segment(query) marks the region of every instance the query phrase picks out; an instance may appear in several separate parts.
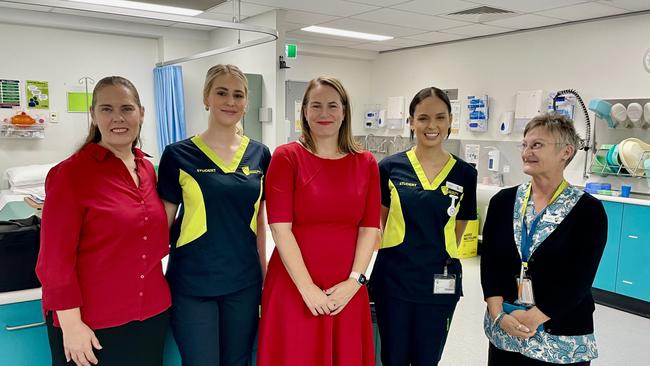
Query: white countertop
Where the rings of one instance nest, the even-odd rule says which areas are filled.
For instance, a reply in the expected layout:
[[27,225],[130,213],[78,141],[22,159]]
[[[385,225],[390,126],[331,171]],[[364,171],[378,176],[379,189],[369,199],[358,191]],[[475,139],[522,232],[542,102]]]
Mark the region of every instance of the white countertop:
[[16,303],[36,300],[40,300],[42,295],[41,288],[36,288],[34,289],[6,292],[0,293],[0,305]]
[[[596,198],[602,201],[607,201],[647,206],[650,206],[650,199],[639,198],[631,197],[620,197],[595,194],[591,194]],[[489,185],[479,184],[477,186],[477,197],[478,201],[483,201],[487,203],[491,197],[501,190],[510,187],[501,187]]]
[[644,199],[628,197],[623,197],[609,196],[605,195],[591,194],[596,198],[602,201],[607,201],[639,205],[650,206],[650,199]]

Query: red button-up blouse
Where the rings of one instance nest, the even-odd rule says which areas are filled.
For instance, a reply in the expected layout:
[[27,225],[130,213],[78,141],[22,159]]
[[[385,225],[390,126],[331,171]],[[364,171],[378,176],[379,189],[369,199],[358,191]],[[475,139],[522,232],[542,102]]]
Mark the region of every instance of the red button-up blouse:
[[[118,326],[134,320],[143,320],[163,312],[171,304],[169,288],[163,275],[161,260],[169,251],[169,231],[164,207],[156,192],[156,176],[152,164],[144,158],[144,153],[138,149],[134,150],[137,172],[140,181],[139,188],[134,182],[125,164],[110,151],[96,144],[89,145],[51,169],[45,182],[46,198],[42,214],[41,245],[36,272],[42,284],[43,308],[45,312],[80,307],[82,319],[92,330]],[[58,320],[54,312],[54,322],[58,327]]]

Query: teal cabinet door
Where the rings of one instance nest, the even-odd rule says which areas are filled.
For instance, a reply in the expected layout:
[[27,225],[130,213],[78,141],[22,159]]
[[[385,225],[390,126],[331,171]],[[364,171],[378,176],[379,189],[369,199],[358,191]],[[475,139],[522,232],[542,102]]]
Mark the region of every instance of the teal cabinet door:
[[616,282],[618,266],[620,241],[621,226],[623,211],[623,204],[612,202],[604,201],[602,202],[606,212],[608,223],[607,243],[602,257],[597,272],[593,285],[593,287],[603,290],[615,292],[616,288]]
[[32,365],[47,366],[51,365],[51,357],[47,332],[43,318],[40,300],[36,300],[11,304],[0,305],[0,355],[1,359],[0,364],[5,365]]
[[643,206],[626,204],[624,207],[620,243],[620,248],[616,289],[617,293],[646,301],[650,301],[650,227],[650,206]]

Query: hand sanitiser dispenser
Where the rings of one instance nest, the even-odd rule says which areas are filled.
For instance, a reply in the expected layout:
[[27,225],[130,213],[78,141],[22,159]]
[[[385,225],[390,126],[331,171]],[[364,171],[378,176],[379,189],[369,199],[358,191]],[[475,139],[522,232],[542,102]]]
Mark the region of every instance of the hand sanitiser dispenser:
[[499,121],[499,132],[504,135],[509,134],[513,131],[512,130],[514,122],[514,111],[510,111],[502,113],[501,117]]
[[488,152],[487,157],[488,155],[488,161],[487,166],[489,171],[499,172],[499,170],[500,150],[493,149]]

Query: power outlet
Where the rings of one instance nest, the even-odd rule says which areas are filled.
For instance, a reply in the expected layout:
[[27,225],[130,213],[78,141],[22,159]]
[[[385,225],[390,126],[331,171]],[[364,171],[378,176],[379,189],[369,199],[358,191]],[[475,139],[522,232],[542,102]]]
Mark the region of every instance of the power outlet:
[[50,111],[49,116],[50,123],[58,123],[58,112],[54,111]]

